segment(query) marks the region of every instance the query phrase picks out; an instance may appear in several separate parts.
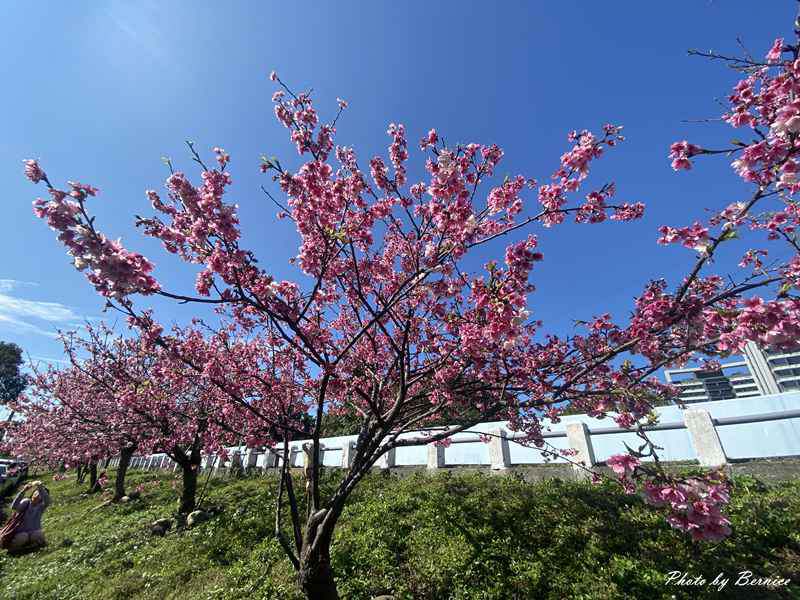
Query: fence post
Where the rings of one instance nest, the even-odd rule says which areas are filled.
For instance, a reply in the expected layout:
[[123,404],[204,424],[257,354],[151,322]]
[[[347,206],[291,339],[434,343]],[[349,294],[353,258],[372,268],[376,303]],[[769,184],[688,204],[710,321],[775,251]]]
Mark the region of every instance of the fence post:
[[242,455],[241,451],[237,449],[232,455],[231,460],[231,465],[228,471],[228,476],[237,476],[241,473],[243,468]]
[[275,468],[278,463],[278,459],[277,450],[269,448],[265,448],[265,452],[264,469]]
[[247,449],[245,456],[244,466],[245,472],[249,473],[252,469],[256,467],[258,456],[258,452],[254,449]]
[[[573,449],[577,451],[575,459],[585,467],[589,469],[596,465],[596,461],[588,427],[584,422],[577,423],[568,423],[565,427],[569,445]],[[573,470],[579,475],[585,477],[589,475],[587,471],[573,464]]]
[[489,454],[490,466],[492,470],[506,470],[510,465],[510,453],[509,442],[506,436],[506,431],[500,428],[491,430],[489,433],[492,437],[489,443]]
[[376,463],[379,468],[383,470],[387,470],[395,467],[396,462],[395,460],[396,452],[396,448],[392,448],[384,453],[377,459]]
[[225,462],[221,454],[214,454],[212,460],[211,466],[212,472],[212,477],[219,477],[222,473],[222,469],[224,468]]
[[342,456],[342,460],[341,467],[345,469],[349,469],[352,467],[354,456],[354,444],[352,440],[343,440]]
[[288,464],[288,468],[292,468],[294,464],[296,456],[301,452],[301,449],[295,446],[289,448]]
[[205,469],[210,469],[213,471],[216,456],[212,454],[210,454],[205,457],[203,470],[207,470]]
[[726,465],[727,461],[725,453],[710,415],[707,411],[700,409],[685,409],[684,414],[684,421],[689,432],[700,466],[715,467]]
[[432,470],[445,467],[445,447],[438,444],[432,443],[427,445],[427,469]]

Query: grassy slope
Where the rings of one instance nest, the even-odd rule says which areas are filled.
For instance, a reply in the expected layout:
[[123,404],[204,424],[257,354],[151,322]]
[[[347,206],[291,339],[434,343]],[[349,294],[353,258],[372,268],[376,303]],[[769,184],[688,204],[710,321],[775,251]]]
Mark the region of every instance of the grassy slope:
[[[444,599],[569,598],[667,598],[738,597],[730,584],[723,596],[703,589],[664,588],[663,573],[677,569],[713,578],[720,570],[730,575],[744,568],[766,576],[797,576],[800,571],[800,479],[768,490],[752,479],[738,479],[731,510],[736,535],[719,545],[696,545],[667,527],[660,515],[644,507],[637,498],[582,484],[555,481],[530,485],[512,477],[446,476],[399,479],[376,476],[364,482],[344,516],[334,545],[333,560],[343,597],[360,599],[394,591],[398,598]],[[42,552],[14,558],[0,553],[0,598],[55,599],[135,598],[140,599],[297,599],[291,567],[271,535],[271,481],[256,477],[234,481],[212,480],[208,492],[209,502],[225,506],[222,514],[191,530],[169,533],[164,539],[149,535],[147,524],[174,511],[176,495],[171,476],[133,473],[130,483],[146,485],[142,501],[93,510],[100,498],[82,496],[73,479],[48,483],[55,501],[43,519],[49,546]],[[796,590],[764,595],[751,590],[742,590],[742,597],[796,597]]]

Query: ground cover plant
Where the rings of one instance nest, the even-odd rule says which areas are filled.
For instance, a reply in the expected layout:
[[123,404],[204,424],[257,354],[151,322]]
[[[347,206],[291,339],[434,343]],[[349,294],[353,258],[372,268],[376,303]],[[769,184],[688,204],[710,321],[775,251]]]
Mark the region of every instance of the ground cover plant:
[[[390,593],[400,600],[582,598],[793,598],[800,592],[800,479],[769,487],[748,476],[734,478],[730,514],[735,535],[717,544],[700,544],[675,532],[636,496],[627,495],[612,486],[555,480],[529,484],[513,476],[501,477],[476,474],[415,475],[405,478],[369,474],[344,513],[331,553],[341,595],[357,600]],[[0,555],[0,587],[3,597],[19,599],[154,599],[184,598],[218,600],[303,598],[294,578],[293,568],[259,514],[274,502],[272,487],[262,477],[210,479],[206,503],[223,508],[217,516],[188,530],[172,530],[163,537],[151,535],[148,524],[175,511],[178,496],[173,475],[133,471],[129,483],[143,490],[139,501],[96,508],[101,500],[75,484],[74,476],[55,481],[44,477],[55,498],[44,522],[49,545],[44,551],[15,558]],[[794,578],[791,586],[772,591],[761,588],[690,589],[664,585],[666,574],[677,569],[713,578],[719,571],[731,574],[747,569],[759,576]],[[323,474],[324,487],[335,487],[341,475]]]

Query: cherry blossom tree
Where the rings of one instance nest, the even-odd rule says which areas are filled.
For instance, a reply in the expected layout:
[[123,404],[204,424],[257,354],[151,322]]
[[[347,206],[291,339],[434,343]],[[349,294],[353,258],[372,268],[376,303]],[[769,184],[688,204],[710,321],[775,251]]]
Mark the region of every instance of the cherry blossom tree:
[[70,369],[58,370],[50,369],[33,377],[31,387],[13,406],[24,420],[13,423],[6,448],[16,455],[23,456],[30,460],[56,468],[63,466],[75,466],[78,470],[77,485],[83,483],[86,472],[90,474],[89,491],[95,491],[97,479],[97,462],[116,453],[116,438],[119,433],[107,419],[117,420],[116,407],[108,401],[108,397],[97,393],[80,372]]
[[[143,453],[164,452],[181,467],[182,489],[179,511],[185,514],[195,509],[198,474],[203,453],[224,452],[225,445],[234,442],[234,435],[242,428],[235,428],[236,410],[224,411],[218,399],[218,387],[206,385],[202,373],[187,367],[188,357],[193,357],[195,365],[208,365],[215,359],[198,329],[175,329],[168,337],[172,346],[181,349],[183,360],[178,361],[162,347],[144,344],[138,339],[112,336],[107,328],[99,329],[86,327],[86,338],[71,336],[68,341],[67,351],[74,369],[78,370],[95,385],[114,398],[115,413],[110,419],[128,436],[120,448],[120,466],[117,471],[117,496],[124,494],[124,485],[121,480],[133,454],[138,451]],[[80,359],[81,354],[90,358]]]
[[[607,461],[615,479],[631,494],[641,489],[649,503],[663,508],[671,525],[701,540],[717,540],[731,533],[722,509],[730,492],[723,473],[684,478],[665,472],[646,430],[654,405],[676,398],[676,390],[654,378],[660,369],[737,353],[750,340],[772,347],[792,346],[800,333],[800,301],[795,294],[800,273],[800,255],[795,233],[800,214],[796,201],[800,121],[800,63],[797,44],[778,39],[763,61],[711,55],[744,72],[732,94],[723,120],[753,138],[721,149],[684,141],[673,144],[669,153],[675,170],[689,169],[697,159],[714,155],[734,157],[733,169],[753,189],[749,198],[717,208],[706,221],[660,228],[660,244],[680,243],[696,255],[675,287],[662,278],[647,283],[624,323],[604,313],[584,322],[585,331],[571,337],[557,336],[532,317],[530,274],[543,256],[532,228],[633,221],[643,215],[643,203],[617,201],[614,183],[588,185],[592,164],[624,140],[620,126],[604,125],[599,133],[574,130],[552,176],[540,183],[524,174],[499,180],[495,173],[504,153],[496,145],[450,144],[434,129],[419,142],[427,175],[417,183],[409,181],[410,150],[403,125],[389,125],[388,161],[376,155],[363,166],[353,148],[334,145],[338,122],[348,104],[340,99],[334,117],[323,124],[310,95],[293,91],[273,72],[275,114],[298,151],[296,167],[263,156],[261,170],[270,180],[262,189],[299,233],[298,281],[276,280],[241,239],[237,206],[225,200],[232,182],[229,153],[214,147],[215,167],[209,167],[191,143],[188,148],[201,173],[197,183],[170,163],[165,194],[146,192],[157,216],[136,219],[145,234],[161,241],[167,251],[198,267],[194,294],[179,293],[155,278],[153,262],[105,236],[89,212],[97,188],[76,182],[57,189],[36,161],[25,161],[26,177],[46,185],[51,198],[34,201],[34,213],[47,222],[108,306],[125,314],[147,349],[161,348],[169,358],[163,377],[202,378],[202,386],[224,410],[240,411],[250,444],[266,443],[282,456],[275,532],[298,573],[298,581],[309,598],[338,598],[329,552],[336,524],[350,494],[380,456],[391,449],[423,442],[447,444],[451,436],[483,420],[504,419],[531,445],[551,453],[542,434],[545,416],[555,423],[564,410],[582,410],[595,417],[611,416],[642,439],[641,447]],[[320,488],[320,438],[324,413],[358,414],[360,424],[353,463],[332,495],[324,498]],[[156,294],[186,305],[213,305],[230,323],[200,341],[166,334],[150,312],[140,306]],[[309,510],[302,516],[288,467],[288,439],[302,434],[296,417],[304,411],[314,415],[306,480]],[[736,247],[745,229],[764,236],[758,248],[742,248],[741,272],[725,277],[714,271],[714,259],[723,249]],[[469,258],[480,247],[506,243],[500,258],[472,272]],[[463,416],[458,425],[402,436],[443,418]],[[286,502],[292,526],[282,526]]]
[[[35,456],[50,464],[87,465],[93,475],[89,488],[94,488],[97,460],[118,455],[120,460],[116,471],[113,500],[117,501],[125,495],[125,477],[132,457],[137,451],[143,453],[164,452],[181,467],[183,485],[179,511],[187,513],[195,509],[198,474],[203,453],[221,452],[241,428],[232,429],[229,425],[237,411],[223,412],[217,399],[218,387],[203,387],[203,378],[187,368],[183,361],[178,364],[162,348],[145,345],[135,338],[117,337],[106,326],[87,326],[83,338],[74,333],[62,337],[72,366],[58,370],[52,369],[35,377],[31,393],[15,406],[26,419],[14,430],[10,447],[18,453]],[[176,330],[171,341],[188,354],[190,344],[201,356],[205,350],[204,341],[197,331]],[[211,355],[204,355],[203,361],[214,359]]]

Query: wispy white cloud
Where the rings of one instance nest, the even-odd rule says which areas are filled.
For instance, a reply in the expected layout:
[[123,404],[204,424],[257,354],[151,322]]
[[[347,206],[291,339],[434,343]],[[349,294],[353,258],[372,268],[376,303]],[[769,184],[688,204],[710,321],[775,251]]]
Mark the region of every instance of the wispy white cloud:
[[82,316],[74,312],[69,306],[56,302],[27,300],[14,295],[18,288],[36,286],[36,283],[19,281],[11,279],[0,279],[0,325],[20,333],[31,333],[54,338],[57,337],[57,328],[75,326],[86,320]]
[[0,279],[0,293],[8,292],[18,287],[25,286],[38,286],[38,284],[34,282],[21,281],[12,279]]
[[166,66],[170,63],[166,48],[167,39],[163,30],[163,13],[166,9],[160,2],[138,3],[134,6],[127,2],[117,1],[109,4],[105,4],[99,14],[112,23],[113,28],[109,28],[108,34],[114,35],[118,43],[133,56],[141,56],[144,52],[154,61]]

